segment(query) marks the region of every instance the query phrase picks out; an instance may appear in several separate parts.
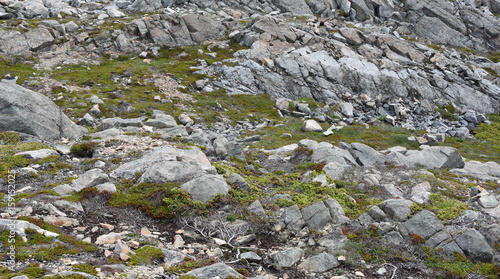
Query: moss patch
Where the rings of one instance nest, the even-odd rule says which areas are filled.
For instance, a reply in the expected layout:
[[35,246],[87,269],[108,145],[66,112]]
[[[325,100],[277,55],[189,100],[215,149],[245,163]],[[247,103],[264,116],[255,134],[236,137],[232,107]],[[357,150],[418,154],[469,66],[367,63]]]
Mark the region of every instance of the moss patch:
[[164,253],[162,252],[160,248],[153,247],[151,246],[144,246],[139,249],[135,250],[135,254],[132,254],[128,263],[130,265],[138,265],[142,264],[149,265],[153,264],[155,262],[163,262],[163,258],[165,257]]

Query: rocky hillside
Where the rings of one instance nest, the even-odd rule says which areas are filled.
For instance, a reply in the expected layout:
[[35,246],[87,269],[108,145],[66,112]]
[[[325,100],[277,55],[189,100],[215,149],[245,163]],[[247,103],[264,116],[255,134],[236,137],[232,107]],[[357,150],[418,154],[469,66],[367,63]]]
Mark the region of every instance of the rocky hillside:
[[0,278],[281,278],[498,278],[500,271],[500,0],[157,0],[0,0],[0,199]]

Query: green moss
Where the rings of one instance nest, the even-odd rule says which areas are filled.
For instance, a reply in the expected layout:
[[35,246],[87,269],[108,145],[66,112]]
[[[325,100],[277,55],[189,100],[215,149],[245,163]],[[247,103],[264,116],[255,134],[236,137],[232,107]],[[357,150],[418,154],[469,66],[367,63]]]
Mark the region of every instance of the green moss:
[[480,274],[489,278],[496,278],[500,272],[500,267],[499,267],[492,263],[475,263],[468,259],[460,253],[456,252],[450,256],[440,252],[440,250],[432,250],[427,247],[425,250],[427,254],[426,265],[432,268],[444,270],[449,277],[456,278],[471,278],[468,276],[473,273]]
[[59,236],[58,239],[77,248],[77,249],[81,251],[92,252],[97,251],[99,248],[91,244],[74,238],[63,234]]
[[14,145],[18,143],[19,143],[19,134],[15,132],[1,132],[0,135],[0,145]]
[[175,216],[179,213],[185,213],[190,212],[193,214],[202,214],[206,213],[206,208],[204,203],[193,201],[191,195],[184,190],[179,188],[179,183],[166,183],[162,184],[150,183],[141,183],[134,186],[133,181],[125,180],[118,187],[118,191],[113,195],[109,201],[109,205],[119,207],[128,206],[132,206],[140,208],[153,217],[160,218],[171,218]]
[[29,228],[25,230],[25,232],[28,240],[27,243],[29,245],[34,245],[50,243],[52,241],[53,237],[47,237],[44,235],[37,232],[33,229],[29,229]]
[[162,262],[164,257],[165,257],[164,253],[162,252],[160,248],[158,248],[150,246],[144,246],[139,249],[135,250],[135,254],[132,254],[128,263],[130,265],[138,265],[142,264],[149,265],[156,261]]
[[30,160],[22,156],[15,156],[14,154],[19,152],[36,150],[41,149],[50,148],[43,144],[36,142],[26,143],[22,143],[16,142],[15,136],[9,135],[8,136],[11,140],[8,142],[13,144],[0,145],[0,177],[3,177],[7,175],[8,170],[14,167],[24,167],[31,163]]
[[412,214],[421,211],[422,209],[426,209],[431,211],[435,213],[438,218],[443,221],[451,220],[463,214],[468,207],[464,202],[454,199],[440,195],[441,194],[432,193],[429,198],[429,202],[423,205],[413,204],[412,207]]
[[174,267],[167,268],[167,272],[171,274],[180,274],[188,272],[194,269],[206,266],[215,263],[213,259],[205,259],[198,261],[191,258],[186,257],[183,262]]
[[19,76],[19,78],[15,83],[19,84],[33,76],[34,72],[38,76],[44,73],[33,68],[35,61],[31,61],[18,56],[8,57],[10,58],[2,57],[0,55],[0,79],[3,79],[9,73],[12,77]]
[[73,271],[78,272],[83,272],[92,275],[97,276],[97,272],[95,268],[92,265],[88,264],[76,264],[72,266],[73,270]]
[[496,51],[498,52],[490,52],[486,55],[491,61],[495,63],[500,62],[500,51]]

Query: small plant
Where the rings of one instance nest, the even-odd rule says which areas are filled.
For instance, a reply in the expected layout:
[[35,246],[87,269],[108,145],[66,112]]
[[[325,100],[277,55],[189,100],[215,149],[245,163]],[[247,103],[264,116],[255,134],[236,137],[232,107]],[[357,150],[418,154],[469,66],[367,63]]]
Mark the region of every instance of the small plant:
[[421,236],[417,234],[413,233],[410,233],[410,237],[413,241],[416,244],[425,243],[425,239]]
[[92,157],[94,152],[97,145],[97,142],[86,142],[84,143],[76,144],[71,147],[70,152],[73,155],[77,157],[87,158],[91,158]]

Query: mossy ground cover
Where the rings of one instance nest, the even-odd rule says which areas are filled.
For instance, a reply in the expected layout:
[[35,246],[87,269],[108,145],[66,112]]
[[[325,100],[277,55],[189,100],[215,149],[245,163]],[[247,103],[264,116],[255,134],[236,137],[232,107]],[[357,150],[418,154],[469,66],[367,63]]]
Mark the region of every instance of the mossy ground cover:
[[[320,132],[305,132],[301,130],[304,120],[297,118],[288,117],[282,120],[283,125],[269,126],[255,133],[262,136],[263,140],[254,144],[253,147],[261,147],[267,149],[274,149],[288,144],[295,143],[303,139],[311,139],[319,142],[324,141],[329,142],[336,145],[342,141],[347,143],[358,142],[366,144],[378,150],[392,147],[398,145],[412,149],[418,149],[418,143],[408,141],[408,137],[423,134],[423,132],[419,132],[413,133],[405,129],[397,128],[384,124],[373,125],[368,128],[361,125],[355,125],[347,126],[338,131],[334,131],[334,134],[326,137]],[[285,133],[292,133],[292,138],[280,136]],[[320,124],[325,130],[331,126],[328,124]]]
[[0,177],[5,177],[10,169],[16,167],[24,167],[31,163],[31,161],[23,156],[15,156],[15,154],[19,152],[36,150],[41,149],[50,148],[42,143],[35,142],[25,143],[19,141],[19,137],[16,133],[8,132],[0,133],[0,140],[4,139],[4,144],[0,144]]
[[173,218],[178,214],[191,212],[194,214],[206,214],[206,206],[204,203],[193,201],[191,195],[184,190],[179,188],[179,183],[166,183],[162,184],[150,183],[140,183],[136,185],[131,180],[125,180],[118,186],[117,193],[113,194],[108,201],[109,205],[119,207],[131,206],[143,209],[149,215],[156,218]]
[[[16,253],[15,256],[17,261],[21,261],[34,258],[38,261],[50,261],[59,259],[62,255],[75,254],[83,252],[94,252],[98,250],[96,246],[76,239],[70,236],[64,234],[55,226],[38,219],[26,216],[24,217],[19,217],[18,220],[23,220],[34,224],[46,230],[60,234],[57,238],[53,237],[48,237],[39,233],[32,229],[25,229],[26,238],[26,242],[18,235],[16,235],[14,244]],[[5,246],[13,244],[9,242],[9,236],[10,232],[5,230],[0,233],[0,240]],[[7,251],[2,251],[0,254],[0,260],[7,256]],[[26,274],[27,270],[23,270],[20,274]],[[13,275],[9,272],[7,276]],[[32,278],[39,278],[37,276]]]

